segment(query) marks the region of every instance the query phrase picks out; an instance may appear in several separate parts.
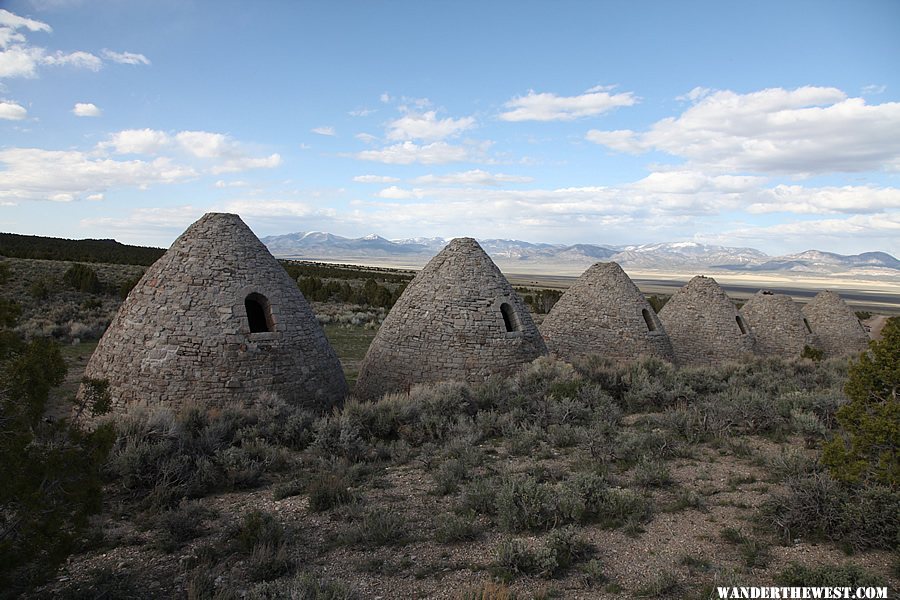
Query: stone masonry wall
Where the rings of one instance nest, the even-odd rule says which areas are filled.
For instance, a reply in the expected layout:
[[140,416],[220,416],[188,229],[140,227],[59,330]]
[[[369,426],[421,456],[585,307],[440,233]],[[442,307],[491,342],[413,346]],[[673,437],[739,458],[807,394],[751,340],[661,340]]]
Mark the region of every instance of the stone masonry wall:
[[[359,398],[376,399],[388,391],[402,391],[417,383],[451,380],[479,383],[494,373],[508,373],[546,353],[546,346],[526,307],[496,266],[473,238],[457,238],[429,262],[407,287],[381,326],[362,363],[355,393]],[[509,305],[514,331],[507,331],[501,308],[504,303]]]
[[[618,264],[598,262],[589,268],[563,295],[544,320],[540,328],[549,351],[568,361],[580,356],[596,354],[619,361],[632,361],[644,356],[654,356],[674,363],[674,354],[671,343],[662,323],[642,294]],[[649,326],[644,316],[651,321]]]
[[[85,376],[109,380],[116,413],[124,410],[130,402],[143,401],[178,408],[193,401],[211,407],[231,402],[252,402],[263,392],[274,392],[287,401],[325,410],[342,401],[348,390],[339,361],[297,285],[237,215],[209,213],[191,226],[147,272],[127,297],[88,364]],[[273,332],[251,333],[244,301],[253,292],[268,298]]]
[[805,346],[815,346],[814,337],[799,306],[788,296],[760,290],[740,310],[754,335],[756,353],[763,356],[776,356],[786,358],[798,358],[802,353]]
[[714,365],[742,359],[753,351],[753,337],[745,324],[746,333],[742,333],[738,322],[739,314],[734,304],[719,286],[714,279],[696,275],[689,283],[675,293],[660,311],[659,316],[671,340],[677,363],[682,366]]
[[825,353],[826,357],[837,357],[855,354],[866,350],[869,339],[868,335],[854,313],[841,298],[837,293],[825,290],[816,295],[814,299],[804,306],[803,311],[811,327],[819,346]]

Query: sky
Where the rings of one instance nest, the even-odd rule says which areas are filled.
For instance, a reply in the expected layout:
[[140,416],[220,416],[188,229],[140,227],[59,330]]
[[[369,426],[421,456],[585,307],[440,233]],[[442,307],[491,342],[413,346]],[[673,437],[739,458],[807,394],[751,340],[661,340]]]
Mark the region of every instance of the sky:
[[0,231],[71,238],[113,238],[126,243],[166,247],[192,222],[209,211],[236,212],[261,236],[323,230],[344,236],[504,238],[553,243],[635,244],[688,241],[759,249],[773,255],[816,249],[848,254],[869,251],[900,252],[900,1],[827,1],[451,1],[0,0]]

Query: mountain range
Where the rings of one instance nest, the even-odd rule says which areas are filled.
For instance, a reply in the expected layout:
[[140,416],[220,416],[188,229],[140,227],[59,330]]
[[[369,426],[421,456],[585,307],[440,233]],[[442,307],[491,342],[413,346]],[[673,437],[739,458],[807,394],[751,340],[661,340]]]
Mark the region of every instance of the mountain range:
[[[563,245],[502,239],[478,240],[488,254],[505,270],[535,271],[541,267],[557,269],[560,265],[580,270],[598,261],[615,261],[624,268],[669,271],[701,268],[720,271],[791,273],[812,275],[846,273],[877,276],[900,276],[900,260],[885,252],[867,252],[855,255],[845,255],[815,250],[781,256],[771,256],[752,248],[709,245],[692,242],[677,242],[621,246],[586,244]],[[448,243],[448,239],[422,237],[392,240],[373,234],[358,238],[348,238],[325,232],[299,232],[283,235],[263,237],[262,241],[274,255],[281,258],[422,266]]]

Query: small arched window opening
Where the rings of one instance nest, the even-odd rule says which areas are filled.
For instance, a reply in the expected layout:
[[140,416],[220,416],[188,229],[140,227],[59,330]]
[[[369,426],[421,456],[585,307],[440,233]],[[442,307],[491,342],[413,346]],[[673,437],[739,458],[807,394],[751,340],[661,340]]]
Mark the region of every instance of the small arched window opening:
[[803,318],[803,322],[805,327],[808,332],[808,333],[812,333],[812,331],[809,323],[807,319],[805,318]]
[[650,313],[647,309],[642,309],[642,315],[647,327],[650,332],[656,331],[657,327],[655,322],[652,317]]
[[270,305],[268,299],[263,295],[256,293],[251,293],[245,299],[245,306],[249,325],[251,333],[270,332],[274,331],[274,326],[272,318]]
[[515,313],[510,304],[506,303],[502,303],[500,308],[504,323],[506,332],[512,332],[519,331],[519,323]]
[[736,316],[736,321],[738,326],[739,326],[741,334],[746,334],[747,332],[745,325],[741,317],[740,316]]

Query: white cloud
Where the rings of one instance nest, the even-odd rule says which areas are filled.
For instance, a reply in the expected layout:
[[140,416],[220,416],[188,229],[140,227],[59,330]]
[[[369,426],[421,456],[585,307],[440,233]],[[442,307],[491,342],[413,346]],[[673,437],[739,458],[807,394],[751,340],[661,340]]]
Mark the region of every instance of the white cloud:
[[387,92],[381,94],[379,100],[383,103],[387,103],[391,102],[392,98]]
[[629,185],[630,189],[666,194],[694,194],[702,192],[729,193],[742,193],[752,191],[756,189],[765,182],[765,178],[749,176],[712,175],[698,171],[678,170],[654,172],[642,179]]
[[172,143],[171,137],[166,132],[150,129],[141,129],[137,130],[124,130],[112,134],[107,141],[100,144],[100,148],[112,147],[115,152],[122,154],[144,154],[153,155],[161,151]]
[[884,93],[888,87],[885,85],[879,85],[873,84],[871,85],[867,85],[862,88],[861,93],[865,95],[876,95]]
[[605,91],[589,91],[581,95],[566,97],[550,93],[536,93],[531,89],[526,96],[514,98],[503,105],[510,111],[499,114],[500,119],[507,121],[569,121],[584,117],[599,115],[619,107],[633,105],[639,100],[630,92],[611,94]]
[[41,56],[40,61],[41,64],[52,66],[72,66],[78,68],[85,68],[94,71],[99,71],[102,66],[102,59],[91,53],[82,51],[78,51],[67,53],[57,51],[51,54],[45,54]]
[[354,110],[348,112],[349,115],[355,117],[364,117],[369,116],[378,111],[375,109],[362,108]]
[[228,173],[238,172],[252,169],[269,168],[276,168],[282,164],[282,160],[279,154],[275,153],[265,157],[240,157],[226,160],[222,163],[212,167],[210,173],[217,175]]
[[379,139],[375,136],[367,133],[361,132],[363,133],[358,133],[354,135],[355,138],[365,143],[369,144],[373,143]]
[[377,194],[378,197],[386,199],[391,199],[400,200],[414,198],[422,198],[425,194],[423,190],[415,189],[406,189],[395,186],[391,186],[380,190]]
[[35,48],[28,48],[18,45],[14,45],[0,53],[0,78],[23,77],[31,78],[36,76],[38,66],[43,55],[43,49]]
[[79,224],[83,227],[96,227],[105,231],[114,230],[138,236],[145,236],[148,229],[157,231],[174,233],[183,231],[191,223],[203,216],[204,210],[188,205],[175,207],[155,207],[134,209],[129,216],[122,218],[104,217],[82,219]]
[[4,9],[0,9],[0,27],[7,28],[14,31],[23,28],[33,32],[37,32],[41,31],[49,33],[53,29],[47,24],[42,22],[17,15]]
[[439,164],[463,161],[469,159],[469,153],[466,148],[448,144],[444,142],[436,142],[424,145],[418,145],[410,141],[406,141],[378,150],[369,150],[358,153],[354,156],[362,160],[374,161],[389,164],[411,164],[415,163],[428,164]]
[[0,78],[21,77],[35,78],[38,66],[70,66],[98,71],[102,65],[102,59],[88,52],[80,51],[66,53],[61,51],[49,52],[44,48],[29,45],[26,36],[18,30],[49,33],[53,30],[48,24],[36,20],[25,18],[0,8]]
[[656,150],[686,159],[696,168],[730,171],[747,171],[804,175],[823,173],[900,169],[900,102],[868,105],[860,98],[849,98],[837,88],[803,87],[793,90],[773,88],[747,94],[719,91],[703,96],[679,116],[659,120],[647,132],[591,130],[586,136],[588,140],[628,154]]
[[138,65],[150,65],[151,63],[149,59],[143,54],[127,52],[117,52],[107,49],[103,49],[101,54],[106,59],[119,64]]
[[412,182],[422,185],[474,185],[497,186],[503,183],[523,183],[533,181],[532,177],[524,176],[508,175],[500,173],[494,174],[479,169],[469,170],[470,171],[451,173],[440,175],[429,174],[415,178]]
[[74,115],[81,117],[98,117],[102,115],[102,111],[94,103],[76,103],[72,111]]
[[19,104],[11,101],[0,101],[0,119],[7,120],[24,120],[27,116],[27,110]]
[[233,212],[244,216],[267,217],[301,217],[334,215],[335,211],[331,209],[322,209],[304,202],[280,200],[263,200],[252,199],[248,200],[235,200],[227,203],[224,208],[227,212]]
[[728,245],[754,245],[779,247],[781,251],[793,252],[813,248],[836,250],[843,247],[845,252],[858,252],[862,250],[880,249],[893,254],[900,252],[897,240],[900,239],[900,211],[877,215],[855,215],[844,218],[794,221],[767,226],[758,226],[746,225],[716,234],[699,235],[699,239],[706,242]]
[[788,212],[798,214],[817,214],[838,213],[855,214],[876,213],[891,209],[900,209],[900,188],[878,188],[870,186],[853,186],[810,188],[797,185],[778,185],[772,188],[760,190],[756,200],[746,206],[746,211],[751,214],[781,212]]
[[220,189],[236,187],[245,187],[250,184],[248,182],[239,180],[233,181],[217,180],[214,185],[215,187]]
[[183,131],[175,134],[175,140],[180,147],[190,154],[198,158],[219,158],[238,155],[236,144],[226,135],[219,133],[200,131]]
[[119,187],[144,187],[156,184],[169,184],[183,181],[196,177],[196,171],[191,167],[177,164],[167,157],[160,157],[151,161],[133,160],[116,160],[104,157],[95,157],[79,151],[56,151],[28,148],[14,148],[0,151],[0,200],[40,200],[71,201]]
[[127,52],[116,52],[106,49],[102,51],[103,58],[90,52],[80,50],[71,52],[50,51],[43,47],[30,44],[26,36],[22,31],[51,33],[52,29],[48,24],[16,15],[8,11],[0,9],[0,78],[24,77],[35,78],[40,66],[71,67],[99,71],[102,67],[104,58],[109,61],[125,64],[151,64],[145,55]]
[[353,181],[359,183],[387,183],[398,182],[399,178],[387,176],[369,175],[361,175],[353,177]]
[[435,110],[419,114],[410,113],[391,122],[388,126],[387,136],[389,140],[399,141],[406,140],[419,140],[432,141],[441,140],[458,134],[474,126],[476,120],[472,117],[437,119]]
[[312,129],[311,128],[311,132],[319,135],[328,136],[335,136],[336,134],[334,127],[328,126],[320,126]]
[[[199,131],[183,131],[173,135],[163,131],[142,129],[115,132],[89,152],[72,150],[60,151],[31,148],[13,148],[0,151],[0,199],[69,201],[86,198],[116,188],[146,188],[152,185],[179,183],[205,175],[217,175],[261,168],[274,168],[281,164],[281,155],[249,156],[240,144],[224,134]],[[137,156],[123,159],[120,155]]]

